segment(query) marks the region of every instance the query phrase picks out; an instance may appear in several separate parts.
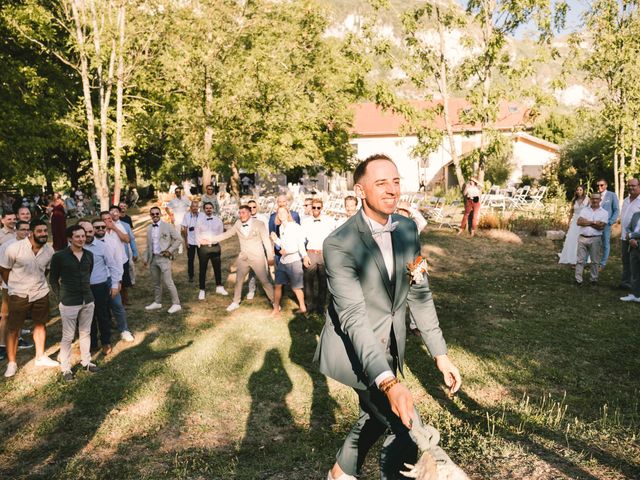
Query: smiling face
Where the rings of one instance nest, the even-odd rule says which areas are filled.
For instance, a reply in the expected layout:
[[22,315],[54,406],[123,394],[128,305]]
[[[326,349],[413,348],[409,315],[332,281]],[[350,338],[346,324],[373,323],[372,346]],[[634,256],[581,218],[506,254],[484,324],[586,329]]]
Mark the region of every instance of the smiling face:
[[79,229],[74,231],[72,235],[69,239],[72,246],[78,248],[83,248],[85,244],[86,240],[86,235],[84,230],[83,229]]
[[363,209],[365,214],[372,219],[381,224],[385,224],[390,216],[395,210],[400,194],[400,178],[397,168],[394,163],[388,160],[379,159],[381,160],[375,160],[368,164],[364,175],[354,187],[356,192],[363,202]]
[[602,193],[607,189],[607,182],[603,180],[601,180],[597,183],[598,190],[601,194]]
[[585,192],[582,186],[578,186],[576,189],[575,194],[576,192],[576,196],[581,198],[583,197]]
[[314,218],[319,218],[323,207],[323,203],[320,201],[313,201],[311,208],[311,211]]
[[288,222],[289,218],[289,211],[287,207],[282,206],[277,209],[277,217],[281,224],[285,224]]
[[352,199],[348,199],[346,200],[345,201],[345,211],[347,216],[350,217],[354,215],[357,211],[357,201]]
[[242,223],[246,223],[251,217],[251,210],[246,208],[243,208],[239,209],[239,217]]
[[79,222],[79,225],[84,229],[86,236],[86,242],[87,244],[91,244],[93,242],[94,238],[94,230],[93,225],[89,222]]

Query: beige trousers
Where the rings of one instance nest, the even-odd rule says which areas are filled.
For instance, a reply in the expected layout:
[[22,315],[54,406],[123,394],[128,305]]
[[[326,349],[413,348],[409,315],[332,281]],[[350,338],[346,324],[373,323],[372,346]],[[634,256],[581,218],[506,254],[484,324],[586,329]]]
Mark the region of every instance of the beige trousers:
[[602,237],[598,236],[592,237],[587,237],[579,236],[578,241],[577,260],[575,270],[575,278],[577,282],[582,283],[584,267],[589,256],[591,259],[591,263],[590,278],[592,282],[597,282],[598,278],[600,259],[602,255]]
[[154,288],[154,299],[155,303],[162,304],[162,297],[163,285],[166,287],[170,294],[172,305],[179,305],[180,303],[179,296],[172,277],[171,260],[160,255],[153,255],[150,264],[150,271]]
[[255,275],[260,282],[269,300],[273,303],[274,299],[274,288],[270,281],[269,274],[267,268],[267,263],[265,258],[260,259],[247,257],[243,255],[240,255],[237,260],[236,282],[234,292],[233,302],[239,304],[241,300],[241,297],[244,280],[249,271],[253,271]]
[[91,361],[90,344],[90,334],[95,304],[91,303],[74,306],[66,306],[60,303],[59,308],[61,317],[62,331],[62,337],[60,345],[60,357],[61,369],[63,372],[71,370],[70,361],[71,347],[75,334],[76,324],[78,325],[79,339],[81,358],[81,363],[84,367]]

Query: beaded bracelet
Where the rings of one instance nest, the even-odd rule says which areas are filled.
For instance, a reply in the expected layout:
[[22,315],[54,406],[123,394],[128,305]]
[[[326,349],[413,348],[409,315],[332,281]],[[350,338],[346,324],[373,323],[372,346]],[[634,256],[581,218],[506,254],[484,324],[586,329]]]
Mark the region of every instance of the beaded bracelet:
[[389,390],[395,385],[399,383],[400,383],[396,376],[391,378],[387,379],[380,383],[379,388],[382,393],[386,395]]

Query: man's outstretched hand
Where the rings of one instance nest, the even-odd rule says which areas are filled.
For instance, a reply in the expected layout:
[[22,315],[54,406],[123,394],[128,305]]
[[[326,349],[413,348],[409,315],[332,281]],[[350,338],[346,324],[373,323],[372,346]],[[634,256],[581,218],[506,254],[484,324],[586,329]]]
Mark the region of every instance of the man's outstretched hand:
[[451,394],[455,394],[459,389],[461,385],[461,377],[458,369],[450,360],[447,355],[439,355],[435,357],[436,364],[438,368],[443,374],[445,383],[450,389]]
[[413,409],[413,400],[412,395],[408,388],[400,383],[398,383],[389,389],[386,395],[393,412],[400,418],[402,422],[407,428],[411,429],[412,425]]

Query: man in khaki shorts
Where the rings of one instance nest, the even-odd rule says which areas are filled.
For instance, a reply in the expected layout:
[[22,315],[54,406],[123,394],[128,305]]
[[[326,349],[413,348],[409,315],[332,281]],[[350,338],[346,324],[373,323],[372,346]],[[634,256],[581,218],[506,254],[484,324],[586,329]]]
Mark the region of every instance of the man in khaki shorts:
[[34,220],[31,224],[31,233],[30,237],[13,243],[7,248],[0,264],[0,273],[8,287],[9,301],[8,329],[7,338],[7,351],[8,361],[5,377],[13,377],[17,371],[16,354],[19,334],[29,312],[34,323],[33,334],[36,350],[35,366],[40,367],[57,367],[59,363],[51,359],[44,354],[44,349],[46,337],[46,324],[49,319],[49,288],[45,274],[48,269],[54,252],[51,246],[47,244],[48,236],[48,227],[42,220]]

